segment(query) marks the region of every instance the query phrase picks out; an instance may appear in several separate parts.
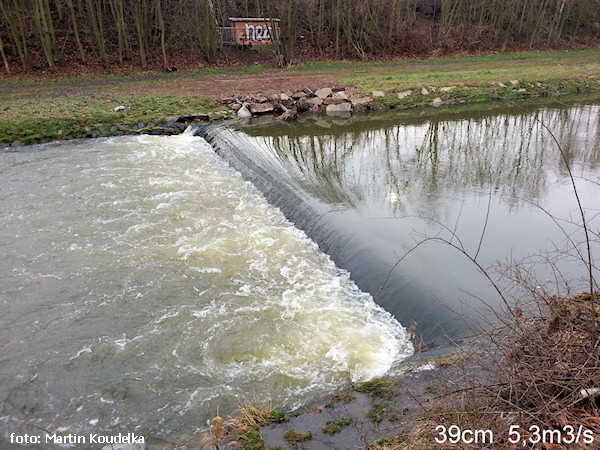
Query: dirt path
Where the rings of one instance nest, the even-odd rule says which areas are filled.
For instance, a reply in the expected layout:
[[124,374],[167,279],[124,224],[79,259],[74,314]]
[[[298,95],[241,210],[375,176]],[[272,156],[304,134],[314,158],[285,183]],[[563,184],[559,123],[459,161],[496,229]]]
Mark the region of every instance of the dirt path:
[[[317,89],[321,87],[328,87],[341,86],[337,77],[330,75],[300,75],[296,74],[272,73],[267,72],[240,76],[219,76],[212,78],[191,78],[177,81],[161,80],[153,83],[153,89],[160,94],[193,95],[216,98],[238,94],[251,94],[260,92],[266,94],[274,94],[291,90],[296,90],[306,86],[312,89]],[[132,91],[127,88],[128,93]]]
[[347,86],[339,82],[340,77],[335,75],[285,73],[279,71],[239,75],[213,75],[209,76],[201,75],[179,76],[175,75],[171,78],[159,77],[138,78],[130,80],[102,81],[90,81],[78,83],[74,83],[70,80],[64,83],[51,82],[34,86],[10,87],[0,87],[0,93],[10,93],[25,98],[36,96],[57,97],[79,95],[90,95],[106,93],[134,95],[151,93],[157,95],[184,95],[215,98],[219,98],[236,94],[251,94],[255,93],[272,94],[298,90],[305,86],[314,89],[325,87],[338,87]]

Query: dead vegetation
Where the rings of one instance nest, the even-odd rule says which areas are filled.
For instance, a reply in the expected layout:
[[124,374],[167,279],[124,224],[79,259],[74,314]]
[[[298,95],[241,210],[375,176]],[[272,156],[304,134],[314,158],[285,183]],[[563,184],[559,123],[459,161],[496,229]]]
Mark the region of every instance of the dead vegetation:
[[[440,379],[430,401],[423,405],[425,411],[411,433],[389,437],[387,441],[373,443],[372,449],[457,448],[515,448],[516,443],[524,448],[564,449],[577,448],[600,448],[600,340],[600,310],[591,304],[589,292],[564,299],[554,298],[541,308],[536,316],[520,317],[508,328],[503,326],[475,339],[469,347],[461,350],[461,356],[451,357],[465,376],[461,379]],[[448,357],[439,360],[447,367]]]
[[[456,230],[439,223],[442,231],[435,235],[417,234],[417,243],[407,253],[429,242],[438,242],[455,249],[471,261],[493,286],[501,300],[498,308],[483,300],[473,335],[466,346],[458,347],[457,353],[441,358],[438,368],[456,364],[461,375],[439,380],[429,388],[430,401],[423,404],[422,422],[410,433],[391,437],[388,441],[373,444],[375,449],[420,448],[541,448],[545,449],[600,448],[600,306],[595,255],[600,239],[596,226],[597,210],[582,204],[569,158],[561,144],[547,126],[540,122],[561,156],[574,198],[573,205],[579,215],[566,218],[556,217],[544,210],[564,234],[564,242],[552,251],[515,261],[509,261],[484,268],[478,259],[479,249],[484,243],[487,219],[481,231],[478,249],[473,254],[464,247]],[[559,261],[566,261],[581,268],[586,275],[580,281],[590,291],[572,295],[572,282],[561,272]],[[539,280],[536,276],[536,267],[545,265],[554,275],[554,279]]]

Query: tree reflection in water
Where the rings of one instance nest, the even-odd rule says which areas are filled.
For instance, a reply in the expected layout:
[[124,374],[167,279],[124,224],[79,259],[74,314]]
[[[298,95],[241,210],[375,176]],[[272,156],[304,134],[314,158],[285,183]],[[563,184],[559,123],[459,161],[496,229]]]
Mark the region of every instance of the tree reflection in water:
[[[379,290],[399,255],[414,244],[414,232],[431,235],[440,232],[439,222],[455,228],[469,251],[477,252],[483,227],[487,228],[479,259],[485,266],[503,258],[516,258],[553,249],[564,237],[556,226],[535,204],[560,217],[570,217],[576,207],[563,160],[552,138],[542,123],[549,127],[560,143],[581,190],[585,206],[597,205],[600,155],[599,107],[594,104],[567,107],[534,109],[528,114],[521,108],[506,108],[499,112],[437,113],[432,117],[365,117],[331,121],[325,125],[324,118],[308,117],[297,123],[273,123],[207,130],[207,137],[225,159],[260,188],[270,201],[283,210],[286,216],[318,243],[343,268],[349,270],[360,288],[378,296],[378,301],[405,325],[414,320],[429,343],[440,343],[446,333],[463,335],[466,328],[439,308],[440,304],[451,309],[461,308],[466,297],[474,295],[487,298],[496,296],[483,278],[458,256],[438,245],[427,245],[404,261],[379,296]],[[580,274],[567,264],[564,272],[575,280]]]

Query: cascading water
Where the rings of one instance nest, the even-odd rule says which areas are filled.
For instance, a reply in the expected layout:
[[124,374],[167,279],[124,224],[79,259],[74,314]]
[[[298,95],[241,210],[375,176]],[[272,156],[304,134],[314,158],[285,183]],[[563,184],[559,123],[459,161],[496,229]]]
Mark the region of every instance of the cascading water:
[[[305,118],[294,124],[210,126],[199,130],[212,145],[190,133],[175,137],[139,136],[49,144],[0,153],[0,348],[0,448],[11,448],[10,433],[107,434],[133,432],[155,442],[164,439],[197,445],[197,433],[214,414],[228,415],[244,400],[272,400],[274,405],[292,408],[332,391],[340,385],[381,375],[413,352],[405,327],[413,323],[427,345],[445,344],[449,336],[460,338],[489,319],[476,307],[498,305],[494,291],[468,260],[447,245],[425,244],[403,255],[422,239],[440,236],[461,246],[485,266],[498,259],[527,257],[542,283],[539,288],[561,296],[565,291],[538,265],[554,248],[580,242],[576,224],[560,222],[572,241],[568,242],[552,218],[578,218],[572,190],[561,156],[540,120],[553,130],[568,158],[584,207],[592,208],[600,202],[599,106],[586,105],[569,108],[544,108],[527,115],[519,111],[429,119],[369,118],[348,121]],[[562,252],[556,266],[576,290],[582,262]],[[589,214],[589,225],[597,228],[597,215]]]
[[[568,281],[571,289],[585,289],[586,283],[577,283],[586,271],[575,249],[565,249],[565,231],[573,234],[572,241],[582,243],[582,233],[576,224],[566,223],[579,214],[559,148],[542,124],[551,128],[570,162],[584,206],[591,209],[598,204],[598,173],[600,133],[597,104],[565,108],[540,108],[526,114],[521,108],[506,108],[493,114],[488,112],[436,114],[433,118],[406,116],[353,118],[349,121],[308,117],[295,124],[274,122],[208,126],[198,130],[227,162],[251,182],[298,227],[306,232],[337,265],[349,271],[355,283],[406,326],[416,323],[416,331],[428,345],[443,345],[492,324],[492,308],[503,305],[496,291],[465,253],[486,268],[502,259],[510,265],[519,260],[530,269],[529,276],[537,274],[542,287],[557,296],[567,292],[555,286],[557,268]],[[542,267],[545,260],[558,263],[557,267]],[[497,283],[509,282],[490,271]],[[553,214],[563,226],[563,231],[548,214]],[[442,244],[434,238],[441,238],[455,245]],[[563,254],[549,254],[558,247]]]
[[129,137],[40,145],[0,154],[0,249],[0,334],[2,366],[0,373],[0,422],[5,446],[10,433],[103,433],[132,432],[156,439],[194,432],[215,414],[232,414],[244,398],[264,400],[292,408],[347,383],[382,375],[396,362],[413,351],[404,328],[355,285],[347,272],[336,267],[318,247],[264,199],[256,189],[220,159],[203,139],[187,134],[175,137]]

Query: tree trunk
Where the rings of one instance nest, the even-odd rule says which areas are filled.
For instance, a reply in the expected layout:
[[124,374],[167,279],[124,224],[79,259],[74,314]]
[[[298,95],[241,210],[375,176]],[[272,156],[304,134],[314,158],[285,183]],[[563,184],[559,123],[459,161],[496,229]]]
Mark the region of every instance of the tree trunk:
[[131,8],[136,31],[138,39],[138,44],[141,64],[146,69],[148,62],[147,54],[148,56],[149,26],[149,6],[150,6],[146,0],[131,0]]
[[200,47],[207,62],[212,64],[216,61],[217,39],[217,26],[213,8],[212,9],[209,0],[196,0],[195,5],[197,21],[196,22],[197,35]]
[[0,0],[0,11],[3,16],[13,43],[16,49],[23,68],[25,70],[27,70],[29,65],[29,56],[27,44],[25,22],[23,15],[23,8],[18,1],[12,0]]
[[155,6],[157,27],[160,31],[160,39],[161,47],[163,62],[163,66],[167,67],[168,65],[165,42],[165,25],[163,17],[162,7],[161,4],[161,0],[156,0],[156,4]]
[[1,36],[0,37],[0,52],[7,74],[10,74],[10,70],[8,62],[5,54],[3,42]]
[[79,32],[79,27],[78,25],[74,7],[72,0],[67,0],[67,4],[69,11],[71,22],[73,27],[73,31],[78,50],[83,64],[87,64],[85,52],[82,44]]
[[42,48],[50,70],[55,71],[55,65],[54,57],[55,51],[55,40],[48,0],[34,0],[33,8],[34,18],[34,22],[38,31]]
[[119,62],[122,63],[125,59],[130,60],[132,59],[132,51],[130,46],[124,9],[123,0],[109,0],[109,3],[114,23],[116,29],[119,48]]

